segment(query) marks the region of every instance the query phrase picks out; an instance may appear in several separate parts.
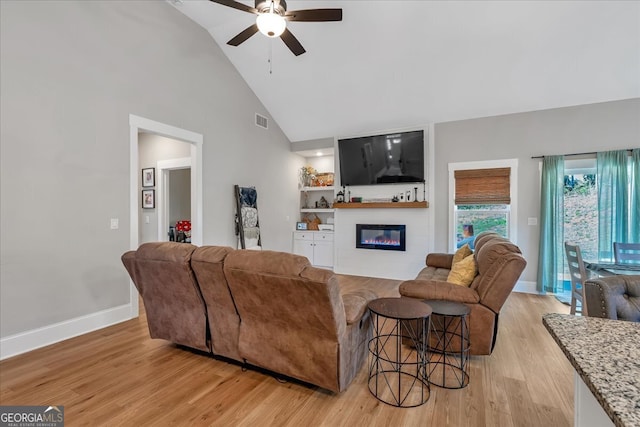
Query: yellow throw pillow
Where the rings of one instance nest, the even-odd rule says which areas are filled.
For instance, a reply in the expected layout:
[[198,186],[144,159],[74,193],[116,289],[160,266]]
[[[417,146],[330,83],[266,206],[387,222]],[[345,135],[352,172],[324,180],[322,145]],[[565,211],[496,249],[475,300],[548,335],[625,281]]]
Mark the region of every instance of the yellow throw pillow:
[[453,264],[452,268],[448,276],[447,281],[454,284],[464,286],[468,286],[472,283],[474,279],[477,274],[477,268],[475,260],[473,254],[471,254],[463,259],[463,260]]
[[465,244],[456,251],[453,258],[452,265],[452,266],[466,258],[470,255],[472,254],[472,250],[471,250],[469,245]]

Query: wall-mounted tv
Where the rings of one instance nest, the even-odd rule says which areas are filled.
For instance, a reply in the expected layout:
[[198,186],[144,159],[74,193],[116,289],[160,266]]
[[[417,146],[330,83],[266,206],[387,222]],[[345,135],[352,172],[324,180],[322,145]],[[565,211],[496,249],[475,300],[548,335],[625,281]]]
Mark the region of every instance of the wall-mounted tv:
[[424,181],[424,130],[419,130],[381,135],[344,139],[340,139],[338,143],[341,185],[346,186],[366,185],[396,183],[411,183]]

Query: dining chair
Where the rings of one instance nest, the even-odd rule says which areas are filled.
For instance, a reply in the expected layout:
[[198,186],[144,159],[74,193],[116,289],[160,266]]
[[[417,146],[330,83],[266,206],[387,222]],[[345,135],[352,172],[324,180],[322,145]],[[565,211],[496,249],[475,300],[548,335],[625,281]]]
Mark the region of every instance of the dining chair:
[[615,242],[613,243],[615,262],[616,264],[627,263],[640,263],[640,243],[625,243]]
[[571,305],[570,314],[576,314],[577,301],[580,301],[580,313],[584,316],[588,316],[588,311],[585,298],[584,297],[584,282],[588,277],[579,246],[568,242],[564,243],[571,281]]

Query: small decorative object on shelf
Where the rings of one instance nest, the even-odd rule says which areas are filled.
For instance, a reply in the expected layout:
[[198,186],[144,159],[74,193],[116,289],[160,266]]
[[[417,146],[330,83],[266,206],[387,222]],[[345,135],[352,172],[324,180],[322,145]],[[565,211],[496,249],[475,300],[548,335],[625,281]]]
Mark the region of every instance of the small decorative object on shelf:
[[315,214],[311,215],[307,215],[303,220],[303,222],[307,223],[307,230],[313,230],[317,231],[319,228],[318,226],[321,222],[320,218]]
[[330,207],[328,202],[323,195],[318,203],[318,207],[322,209],[327,209]]
[[332,172],[325,172],[323,173],[316,173],[316,177],[312,184],[314,186],[324,187],[325,186],[333,186],[334,184],[334,173]]
[[311,166],[308,165],[301,168],[299,176],[300,182],[300,187],[308,187],[312,186],[314,181],[316,180],[317,170]]
[[402,203],[388,202],[373,202],[351,203],[335,203],[332,208],[339,209],[373,209],[400,208],[428,208],[429,206],[427,202],[423,201],[421,202],[406,202]]

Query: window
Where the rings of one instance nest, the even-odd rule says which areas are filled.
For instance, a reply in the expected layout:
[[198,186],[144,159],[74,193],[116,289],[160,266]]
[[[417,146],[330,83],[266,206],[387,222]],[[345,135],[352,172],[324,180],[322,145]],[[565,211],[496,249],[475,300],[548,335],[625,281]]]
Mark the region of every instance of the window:
[[515,222],[517,175],[517,159],[482,162],[454,163],[449,164],[450,200],[450,250],[454,250],[468,242],[473,249],[475,235],[485,231],[493,231],[515,242],[516,226]]
[[474,236],[485,231],[492,231],[508,238],[509,234],[510,205],[506,204],[492,205],[483,204],[481,205],[455,205],[454,223],[456,228],[456,249],[462,246],[468,242],[473,250]]
[[[596,182],[596,164],[595,159],[582,159],[580,160],[565,160],[564,189],[563,203],[564,205],[563,240],[576,244],[580,247],[583,260],[598,260],[598,200]],[[571,303],[571,279],[566,257],[562,251],[563,262],[562,287],[555,293],[558,299],[566,303]]]
[[[564,240],[577,244],[581,249],[583,260],[598,260],[598,198],[596,184],[596,164],[595,159],[582,159],[580,160],[565,160],[564,193]],[[568,268],[564,267],[567,275]]]

